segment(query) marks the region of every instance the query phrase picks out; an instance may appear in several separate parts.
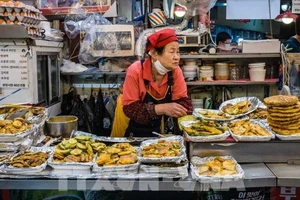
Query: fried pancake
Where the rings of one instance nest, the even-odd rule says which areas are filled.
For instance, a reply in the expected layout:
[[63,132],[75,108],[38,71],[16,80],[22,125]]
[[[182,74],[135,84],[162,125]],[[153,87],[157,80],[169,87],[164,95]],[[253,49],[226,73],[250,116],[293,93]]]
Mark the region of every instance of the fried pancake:
[[293,117],[300,116],[300,113],[283,113],[285,114],[281,113],[271,113],[273,112],[269,113],[270,116],[275,117],[285,118],[289,117]]
[[278,106],[268,105],[268,107],[267,105],[268,109],[278,110],[282,110],[295,109],[299,109],[300,107],[300,103],[299,101],[296,105],[286,106]]
[[278,95],[274,96],[268,97],[264,99],[264,103],[268,106],[289,106],[296,105],[298,101],[298,97],[290,95]]
[[296,124],[284,126],[276,124],[269,124],[270,128],[278,128],[286,130],[296,130],[300,129],[300,124]]
[[266,117],[274,121],[289,121],[298,120],[300,117],[300,115],[295,116],[291,117],[274,117],[270,115],[267,116],[269,117]]
[[300,111],[300,106],[299,108],[289,109],[280,109],[282,110],[278,109],[274,109],[272,108],[268,109],[268,112],[271,113],[280,113],[284,114],[299,113]]
[[271,129],[275,132],[282,135],[289,135],[300,134],[300,129],[296,130],[289,130],[283,129],[272,127]]
[[268,123],[270,124],[271,122],[273,124],[284,125],[282,126],[287,125],[294,124],[300,121],[297,119],[297,120],[283,121],[275,121],[269,118],[267,118]]

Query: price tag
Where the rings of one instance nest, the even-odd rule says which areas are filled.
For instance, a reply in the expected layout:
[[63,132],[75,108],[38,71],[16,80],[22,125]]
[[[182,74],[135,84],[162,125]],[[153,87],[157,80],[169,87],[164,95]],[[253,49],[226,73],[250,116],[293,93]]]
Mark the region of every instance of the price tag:
[[28,64],[27,49],[24,47],[7,46],[7,47],[0,48],[0,88],[28,88],[29,84],[28,68]]

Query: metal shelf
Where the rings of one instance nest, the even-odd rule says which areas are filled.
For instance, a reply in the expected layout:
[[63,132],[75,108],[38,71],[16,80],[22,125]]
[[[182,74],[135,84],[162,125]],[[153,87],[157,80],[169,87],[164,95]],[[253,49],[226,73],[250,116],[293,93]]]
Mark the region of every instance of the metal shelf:
[[300,172],[299,174],[300,169],[300,165],[296,164],[277,163],[275,164],[267,164],[267,167],[274,173],[277,178],[277,186],[286,187],[300,187]]
[[234,54],[206,54],[188,55],[183,54],[179,57],[181,57],[181,59],[219,59],[236,58],[278,58],[280,57],[280,53],[264,53],[266,54],[260,53],[255,53],[257,54],[251,53],[238,53]]
[[13,38],[14,39],[22,39],[29,38],[28,32],[24,26],[18,25],[0,25],[0,31],[1,35],[0,37],[3,39],[9,39]]
[[201,183],[192,179],[191,176],[184,179],[161,179],[157,178],[151,179],[131,179],[133,180],[125,179],[117,179],[119,180],[97,178],[89,179],[46,179],[44,178],[26,179],[26,177],[17,179],[10,179],[8,174],[6,178],[2,176],[0,180],[0,189],[20,189],[25,190],[30,189],[39,190],[43,189],[50,190],[100,190],[114,191],[116,190],[139,191],[190,191],[207,191],[211,188],[215,190],[222,190],[232,188],[236,188],[267,187],[272,187],[276,186],[276,178],[268,168],[262,163],[256,163],[254,164],[243,164],[241,165],[245,173],[245,179],[238,181],[215,183]]
[[109,72],[93,71],[89,71],[85,72],[61,72],[61,75],[68,76],[74,76],[89,75],[126,75],[126,72]]
[[187,86],[206,86],[223,85],[254,85],[271,84],[275,84],[280,80],[276,79],[267,79],[264,81],[259,81],[241,80],[236,80],[238,81],[230,80],[223,80],[217,81],[219,80],[211,81],[200,81],[190,82],[186,82]]

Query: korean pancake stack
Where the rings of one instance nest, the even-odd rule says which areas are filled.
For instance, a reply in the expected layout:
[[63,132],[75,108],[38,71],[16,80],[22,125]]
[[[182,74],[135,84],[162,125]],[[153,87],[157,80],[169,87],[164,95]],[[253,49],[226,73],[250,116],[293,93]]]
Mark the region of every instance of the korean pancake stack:
[[298,101],[298,97],[289,95],[278,95],[274,96],[268,97],[264,99],[264,103],[268,108],[268,112],[267,121],[269,125],[270,128],[275,132],[282,135],[287,135],[300,134],[300,102]]

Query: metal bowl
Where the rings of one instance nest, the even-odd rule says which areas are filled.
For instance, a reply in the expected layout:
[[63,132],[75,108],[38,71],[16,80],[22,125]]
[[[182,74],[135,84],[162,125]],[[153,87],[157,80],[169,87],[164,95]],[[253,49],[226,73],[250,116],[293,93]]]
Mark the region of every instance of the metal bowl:
[[46,134],[52,137],[58,137],[69,138],[73,130],[77,131],[78,123],[77,125],[78,118],[75,116],[71,116],[57,116],[49,118],[46,122]]

